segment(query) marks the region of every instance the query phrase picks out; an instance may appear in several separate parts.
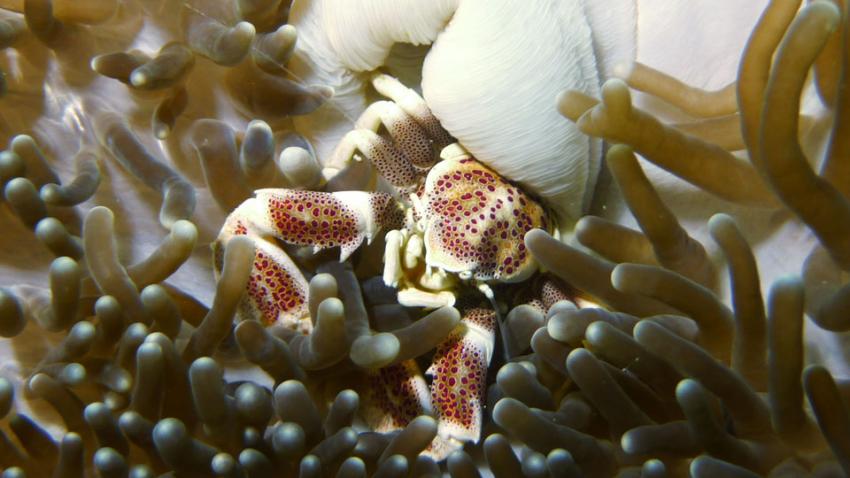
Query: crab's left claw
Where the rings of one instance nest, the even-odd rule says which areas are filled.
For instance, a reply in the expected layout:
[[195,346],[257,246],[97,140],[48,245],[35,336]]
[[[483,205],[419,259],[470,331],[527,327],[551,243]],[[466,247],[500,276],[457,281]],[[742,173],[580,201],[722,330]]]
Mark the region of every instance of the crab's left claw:
[[462,447],[465,441],[478,442],[481,433],[484,396],[486,389],[486,379],[488,367],[493,354],[496,324],[496,312],[488,307],[470,307],[462,310],[462,318],[460,324],[445,341],[438,346],[431,367],[425,372],[434,378],[430,388],[431,404],[438,422],[438,435],[427,452],[438,460],[444,459],[453,451]]

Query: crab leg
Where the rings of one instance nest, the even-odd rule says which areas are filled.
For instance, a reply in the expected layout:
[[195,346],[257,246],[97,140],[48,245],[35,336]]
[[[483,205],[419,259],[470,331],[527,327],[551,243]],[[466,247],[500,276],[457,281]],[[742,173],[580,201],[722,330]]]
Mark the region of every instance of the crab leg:
[[[333,193],[279,189],[256,190],[255,197],[245,201],[229,215],[215,245],[216,252],[234,235],[247,235],[254,240],[257,251],[247,291],[239,312],[242,319],[257,319],[268,325],[278,323],[303,331],[309,330],[307,299],[307,282],[301,272],[275,240],[298,246],[311,246],[314,251],[340,246],[340,260],[344,261],[364,241],[370,243],[380,229],[400,227],[403,219],[401,209],[388,194],[351,191]],[[220,261],[216,259],[216,272],[220,270]]]
[[[415,167],[413,161],[425,162],[433,154],[430,143],[424,132],[413,120],[408,117],[393,103],[384,101],[371,104],[356,122],[355,129],[347,133],[341,140],[330,159],[329,166],[341,169],[347,167],[355,152],[359,152],[371,162],[378,174],[396,188],[406,191],[415,187],[424,173]],[[381,125],[386,126],[391,138],[383,137],[377,133]]]
[[455,141],[447,131],[443,129],[438,120],[433,114],[421,96],[414,90],[405,86],[397,79],[389,75],[377,73],[372,78],[372,83],[377,91],[393,101],[422,127],[434,141],[434,146],[438,151]]
[[425,372],[434,378],[430,388],[431,404],[438,422],[438,434],[428,451],[435,459],[443,459],[451,452],[462,447],[464,442],[470,441],[475,442],[479,440],[482,423],[482,406],[486,389],[487,370],[493,354],[496,324],[496,314],[493,309],[481,307],[463,309],[461,323],[443,343],[438,346],[431,367]]
[[550,310],[554,305],[564,301],[576,304],[578,299],[577,292],[566,284],[559,278],[547,272],[537,275],[530,283],[521,288],[521,292],[514,298],[514,303],[519,304],[525,304],[532,307],[544,315],[550,314]]
[[404,428],[417,416],[423,414],[431,414],[438,420],[438,434],[425,453],[438,461],[447,458],[452,451],[460,449],[466,441],[478,442],[480,436],[482,421],[482,407],[486,386],[487,369],[493,354],[496,323],[496,314],[494,310],[484,307],[470,307],[463,309],[461,322],[443,343],[437,346],[431,367],[425,372],[434,378],[429,390],[415,360],[407,360],[400,363],[367,372],[366,397],[363,408],[364,419],[375,432],[387,432]]
[[389,366],[367,372],[367,379],[363,415],[366,422],[373,431],[383,433],[405,428],[416,417],[423,414],[432,415],[427,385],[415,360],[411,359]]
[[[389,95],[394,101],[379,101],[372,104],[362,113],[355,124],[355,129],[343,137],[328,163],[331,168],[343,169],[348,166],[355,152],[359,152],[373,164],[379,175],[403,192],[412,192],[438,157],[436,153],[450,141],[450,136],[441,128],[423,100],[418,94],[402,85],[396,80],[386,75],[377,75],[373,82],[379,91]],[[389,135],[378,134],[382,127]]]

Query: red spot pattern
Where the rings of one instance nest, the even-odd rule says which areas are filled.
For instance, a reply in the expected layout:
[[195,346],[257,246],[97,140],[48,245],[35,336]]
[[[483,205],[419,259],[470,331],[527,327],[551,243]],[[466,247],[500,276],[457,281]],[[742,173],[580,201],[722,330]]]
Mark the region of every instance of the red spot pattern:
[[546,313],[556,303],[560,301],[575,301],[575,292],[560,279],[549,274],[543,275],[543,281],[541,289],[541,299]]
[[368,406],[373,409],[365,414],[370,426],[374,431],[383,432],[404,428],[416,417],[426,412],[424,406],[423,399],[427,400],[427,393],[424,389],[420,371],[414,360],[408,360],[400,363],[369,372],[366,386],[369,394]]
[[523,240],[526,233],[534,228],[546,229],[548,225],[545,212],[542,207],[519,188],[509,183],[492,170],[473,159],[445,160],[438,164],[428,177],[424,197],[428,217],[431,221],[431,246],[472,272],[475,279],[510,281],[526,272],[532,263],[532,259],[525,247]]
[[224,248],[225,250],[224,243],[220,240],[216,240],[213,244],[213,263],[214,269],[218,275],[220,274],[223,268]]
[[512,304],[525,304],[535,308],[545,315],[554,304],[563,300],[575,302],[576,292],[559,278],[549,273],[537,274],[529,281],[524,283],[518,290],[516,294],[512,299]]
[[[247,285],[247,295],[261,315],[260,320],[266,325],[273,325],[279,320],[293,315],[296,320],[302,316],[307,305],[306,292],[300,285],[298,279],[275,259],[265,248],[258,244],[256,251],[252,270]],[[247,235],[247,229],[241,222],[237,222],[233,232],[234,235]]]
[[376,223],[385,230],[401,229],[404,225],[404,211],[400,204],[391,196],[380,192],[371,194],[369,200],[372,213]]
[[395,187],[405,191],[409,188],[415,186],[420,179],[424,174],[414,166],[405,154],[399,149],[395,145],[392,140],[378,136],[370,149],[366,153],[379,175]]
[[282,240],[291,244],[305,246],[317,246],[322,249],[349,244],[353,249],[361,239],[361,232],[358,228],[358,219],[355,212],[330,193],[313,191],[282,190],[269,194],[264,198],[267,202],[266,209],[269,213],[271,225]]
[[489,361],[486,350],[487,344],[482,344],[483,337],[479,334],[468,333],[469,326],[476,326],[489,332],[495,331],[495,311],[483,308],[473,308],[465,311],[460,327],[451,334],[448,339],[438,346],[429,372],[434,376],[431,388],[431,402],[438,419],[471,431],[481,422],[481,407],[486,389],[486,378]]
[[545,315],[547,313],[548,309],[544,304],[542,300],[538,299],[532,299],[525,304],[538,310],[540,313]]
[[404,157],[404,161],[408,162],[419,171],[427,171],[434,163],[437,158],[432,145],[432,141],[428,136],[425,130],[412,117],[405,114],[403,117],[392,123],[389,128],[390,133],[396,144],[399,151]]

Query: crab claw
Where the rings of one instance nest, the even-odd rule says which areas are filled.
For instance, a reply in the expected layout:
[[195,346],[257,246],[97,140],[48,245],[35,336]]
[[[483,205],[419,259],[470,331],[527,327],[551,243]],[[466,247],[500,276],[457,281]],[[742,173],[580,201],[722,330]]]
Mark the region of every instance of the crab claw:
[[[340,261],[344,261],[365,240],[369,243],[382,228],[396,228],[401,226],[403,213],[392,197],[386,194],[349,191],[331,193],[281,189],[264,189],[256,191],[255,197],[245,201],[229,215],[216,242],[215,249],[219,250],[233,235],[247,235],[254,240],[257,251],[246,296],[240,309],[243,318],[255,318],[266,324],[282,323],[298,330],[309,329],[309,320],[302,320],[308,316],[306,297],[307,285],[305,277],[276,241],[298,246],[312,246],[314,251],[340,246]],[[217,272],[221,269],[216,261]]]
[[444,160],[436,164],[427,176],[421,201],[419,215],[424,218],[426,261],[427,265],[481,281],[519,282],[528,278],[537,268],[523,241],[525,234],[533,228],[549,228],[546,212],[541,205],[524,192],[475,159],[455,144],[445,148],[441,154]]
[[312,246],[315,252],[334,247],[340,247],[340,261],[346,260],[365,240],[369,244],[382,228],[399,228],[403,222],[403,212],[390,195],[382,193],[371,193],[359,191],[323,192],[280,189],[263,189],[255,192],[255,203],[250,212],[255,222],[272,235],[286,243],[299,246]]
[[306,333],[312,329],[308,311],[307,296],[308,284],[302,273],[285,252],[274,242],[273,235],[254,221],[256,203],[256,199],[249,199],[241,205],[228,217],[213,246],[214,258],[214,267],[217,279],[221,271],[224,246],[233,236],[244,235],[252,239],[255,246],[255,256],[246,291],[238,308],[237,315],[239,320],[257,320],[266,325],[281,324],[289,328]]
[[462,447],[464,442],[470,441],[475,442],[479,440],[482,423],[482,406],[486,389],[486,379],[488,367],[493,354],[496,324],[496,314],[494,310],[483,307],[463,309],[461,322],[448,338],[438,346],[431,367],[425,372],[434,378],[430,388],[431,404],[438,422],[438,435],[427,452],[438,460],[445,458],[453,451]]

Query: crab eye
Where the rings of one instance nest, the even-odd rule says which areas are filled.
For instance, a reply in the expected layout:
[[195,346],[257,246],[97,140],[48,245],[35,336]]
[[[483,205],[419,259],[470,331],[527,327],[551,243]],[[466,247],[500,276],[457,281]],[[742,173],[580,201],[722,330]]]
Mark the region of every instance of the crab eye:
[[542,206],[517,187],[509,183],[495,172],[471,157],[463,157],[441,161],[430,172],[426,181],[424,195],[425,214],[428,224],[425,235],[427,262],[451,272],[469,271],[475,279],[517,282],[526,278],[534,271],[533,260],[523,244],[524,234],[534,228],[546,229],[548,225],[545,212]]

